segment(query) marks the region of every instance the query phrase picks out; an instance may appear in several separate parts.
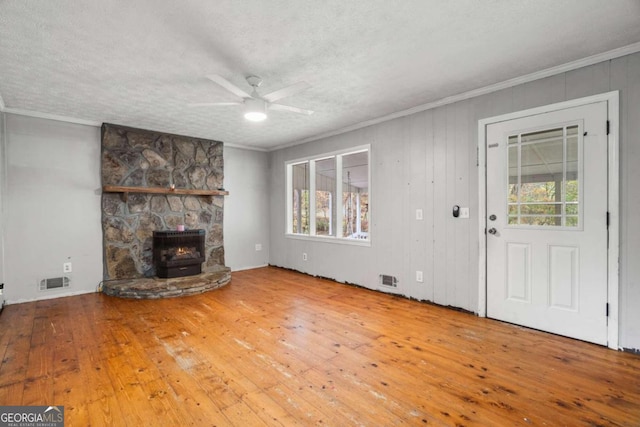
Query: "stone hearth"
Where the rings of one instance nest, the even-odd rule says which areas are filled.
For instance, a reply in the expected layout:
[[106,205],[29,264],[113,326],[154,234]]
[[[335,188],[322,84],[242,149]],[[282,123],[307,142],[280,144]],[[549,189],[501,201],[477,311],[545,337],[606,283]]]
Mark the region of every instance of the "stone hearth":
[[125,298],[140,299],[155,299],[195,295],[222,287],[230,282],[231,278],[230,269],[226,267],[214,272],[206,272],[199,275],[167,279],[155,278],[144,278],[117,280],[108,281],[103,284],[102,292],[107,295]]

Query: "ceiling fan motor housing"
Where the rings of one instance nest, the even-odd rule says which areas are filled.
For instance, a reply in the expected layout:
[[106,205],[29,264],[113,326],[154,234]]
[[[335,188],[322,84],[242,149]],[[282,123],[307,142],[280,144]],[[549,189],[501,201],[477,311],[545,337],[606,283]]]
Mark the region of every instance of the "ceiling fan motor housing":
[[246,77],[247,82],[253,87],[255,88],[260,87],[260,86],[262,83],[262,79],[259,77],[251,75],[251,76]]

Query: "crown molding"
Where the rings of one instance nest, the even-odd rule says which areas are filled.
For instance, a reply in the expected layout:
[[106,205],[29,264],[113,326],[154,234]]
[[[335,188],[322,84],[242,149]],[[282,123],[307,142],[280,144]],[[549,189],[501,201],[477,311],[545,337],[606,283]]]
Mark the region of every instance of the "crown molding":
[[640,41],[632,44],[549,68],[494,84],[441,99],[377,118],[362,122],[346,127],[317,135],[298,141],[284,144],[273,148],[268,151],[274,151],[338,135],[388,121],[446,105],[476,97],[537,80],[607,61],[638,52],[640,51]]
[[273,151],[272,149],[268,149],[266,148],[240,144],[230,143],[223,142],[224,146],[232,148],[248,150],[253,151],[266,152]]
[[71,117],[53,114],[21,109],[9,108],[4,107],[4,112],[19,115],[52,120],[76,124],[98,127],[102,126],[102,122]]

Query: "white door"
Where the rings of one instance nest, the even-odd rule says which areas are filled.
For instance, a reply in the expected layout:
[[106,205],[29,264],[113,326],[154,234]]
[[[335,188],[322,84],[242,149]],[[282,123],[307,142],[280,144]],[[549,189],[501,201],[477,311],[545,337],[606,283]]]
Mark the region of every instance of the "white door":
[[607,190],[607,102],[599,102],[487,125],[486,139],[487,196],[487,316],[508,322],[600,344],[607,345]]

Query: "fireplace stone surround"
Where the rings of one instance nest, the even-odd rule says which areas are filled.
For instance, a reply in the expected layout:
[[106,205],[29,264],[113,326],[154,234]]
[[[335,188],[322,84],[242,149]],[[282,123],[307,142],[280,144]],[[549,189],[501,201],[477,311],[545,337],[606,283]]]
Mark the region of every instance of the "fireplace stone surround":
[[[156,275],[153,259],[153,231],[185,229],[201,229],[205,231],[203,275],[215,272],[216,288],[230,280],[229,268],[224,265],[223,218],[224,214],[224,197],[175,194],[156,194],[134,193],[126,195],[102,192],[102,217],[105,284],[117,281],[129,281],[137,279],[153,279]],[[102,132],[101,174],[103,186],[147,187],[203,190],[217,190],[223,187],[223,142],[163,133],[103,123]]]

